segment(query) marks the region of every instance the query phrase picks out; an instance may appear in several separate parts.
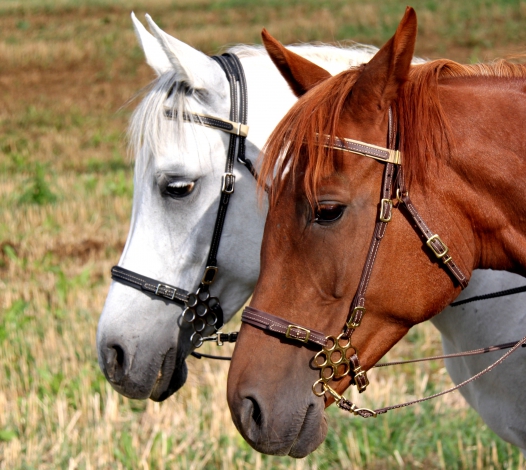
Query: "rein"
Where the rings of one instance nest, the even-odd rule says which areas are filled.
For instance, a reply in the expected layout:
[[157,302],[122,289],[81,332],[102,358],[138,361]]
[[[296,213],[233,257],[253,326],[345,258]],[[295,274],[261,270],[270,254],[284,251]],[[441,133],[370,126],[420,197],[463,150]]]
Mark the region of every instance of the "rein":
[[[392,110],[389,108],[388,131],[389,148],[378,147],[359,141],[323,136],[323,146],[362,155],[386,163],[384,173],[378,217],[357,290],[350,306],[349,313],[341,332],[338,336],[326,335],[321,332],[306,328],[252,307],[246,307],[241,318],[243,322],[280,336],[306,344],[313,343],[323,348],[314,355],[313,365],[320,370],[320,378],[312,386],[314,394],[321,397],[328,393],[334,397],[338,407],[364,418],[373,417],[391,410],[422,402],[456,390],[473,381],[494,368],[520,347],[526,344],[526,337],[515,343],[486,348],[476,351],[469,351],[465,355],[479,354],[506,347],[512,347],[509,351],[484,370],[456,386],[442,392],[417,400],[374,410],[359,407],[342,396],[329,385],[332,380],[351,375],[351,384],[356,385],[359,393],[364,392],[369,383],[366,373],[360,366],[357,348],[352,345],[351,338],[354,331],[359,327],[366,312],[365,296],[380,243],[384,236],[393,212],[393,182],[396,189],[397,208],[404,205],[415,224],[415,228],[424,239],[427,246],[459,285],[464,289],[468,283],[468,279],[449,253],[449,249],[437,233],[433,233],[424,221],[413,204],[405,186],[400,152],[395,149],[396,135],[393,123]],[[456,353],[453,357],[457,357],[463,353]],[[380,364],[379,367],[392,364]]]
[[[245,155],[245,142],[248,134],[247,117],[247,88],[244,72],[239,58],[233,54],[226,53],[221,56],[212,57],[220,66],[224,72],[229,83],[231,106],[229,120],[195,113],[184,113],[182,117],[184,121],[194,123],[226,132],[230,134],[230,138],[224,174],[221,179],[221,195],[206,265],[197,290],[192,293],[180,288],[166,284],[118,266],[111,267],[112,280],[184,307],[180,318],[193,326],[194,330],[190,339],[193,346],[198,348],[206,341],[213,339],[220,345],[223,341],[234,342],[238,334],[227,335],[219,332],[224,323],[223,312],[218,299],[210,295],[210,285],[214,282],[218,270],[217,255],[228,206],[235,187],[234,163],[237,155],[237,161],[244,165],[257,180],[258,175],[252,163]],[[203,337],[206,327],[213,327],[216,334],[211,337]],[[169,109],[165,109],[165,118],[174,119],[176,115]],[[198,355],[202,357],[208,357],[208,355]]]

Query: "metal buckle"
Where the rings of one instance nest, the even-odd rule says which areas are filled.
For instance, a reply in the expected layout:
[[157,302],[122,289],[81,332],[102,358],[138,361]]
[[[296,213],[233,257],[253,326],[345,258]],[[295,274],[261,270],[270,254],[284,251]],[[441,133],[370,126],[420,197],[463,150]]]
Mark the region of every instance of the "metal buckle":
[[[386,223],[390,221],[392,217],[393,204],[391,199],[381,199],[380,205],[380,209],[379,220]],[[384,210],[386,206],[385,205],[387,202],[388,211]],[[390,216],[386,217],[386,216],[386,212],[388,212]]]
[[[346,324],[347,327],[352,329],[357,327],[360,326],[361,320],[365,314],[366,313],[366,309],[367,308],[358,306],[354,308],[348,321]],[[357,311],[362,311],[362,318],[357,322],[355,321],[357,316]]]
[[[295,339],[301,342],[306,343],[309,341],[311,331],[305,328],[295,325],[288,325],[288,327],[285,336],[290,339]],[[304,339],[303,339],[298,336],[291,336],[291,331],[293,328],[297,330],[305,331],[306,335]]]
[[[213,283],[218,270],[218,267],[214,266],[207,266],[205,269],[204,273],[201,280],[201,283],[205,285],[209,285]],[[211,272],[210,276],[212,277],[208,277]]]
[[[162,284],[158,284],[157,288],[156,289],[155,294],[169,299],[174,300],[177,290],[177,289],[171,286]],[[164,292],[159,292],[160,288],[164,290]]]
[[[232,194],[234,191],[235,179],[235,175],[232,173],[224,173],[222,176],[222,184],[221,189],[222,193],[227,194]],[[226,181],[229,180],[229,182]]]
[[[445,244],[440,238],[438,234],[436,234],[432,236],[426,241],[427,246],[431,249],[437,258],[440,259],[447,255],[449,248]],[[436,250],[432,243],[435,239],[436,240],[441,244],[444,249],[444,252],[440,253]]]
[[[359,392],[361,393],[366,390],[367,386],[369,385],[369,381],[365,371],[361,370],[361,366],[354,370],[355,373],[353,378]],[[364,384],[362,385],[358,383],[357,378],[358,377],[363,377],[364,379]],[[356,373],[356,370],[357,370],[360,369],[359,372]]]

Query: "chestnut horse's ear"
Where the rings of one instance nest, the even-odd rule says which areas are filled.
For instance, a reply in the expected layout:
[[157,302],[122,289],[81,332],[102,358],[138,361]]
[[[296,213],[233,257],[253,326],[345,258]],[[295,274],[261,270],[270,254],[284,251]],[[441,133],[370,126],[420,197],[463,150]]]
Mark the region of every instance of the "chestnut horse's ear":
[[362,73],[356,82],[351,93],[348,98],[353,107],[373,112],[384,111],[398,95],[400,88],[407,79],[414,51],[417,31],[417,21],[416,14],[413,8],[407,7],[404,15],[394,35],[365,66]]
[[287,82],[295,95],[300,97],[317,84],[332,76],[329,72],[295,53],[288,50],[278,41],[269,34],[266,29],[262,29],[262,35],[263,43],[271,59]]

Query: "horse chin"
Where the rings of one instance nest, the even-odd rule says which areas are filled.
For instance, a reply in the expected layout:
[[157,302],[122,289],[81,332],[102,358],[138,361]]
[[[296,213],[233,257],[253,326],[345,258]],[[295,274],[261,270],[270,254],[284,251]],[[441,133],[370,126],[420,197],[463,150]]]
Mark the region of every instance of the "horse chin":
[[328,431],[328,426],[325,413],[321,412],[321,421],[311,414],[307,413],[299,434],[293,445],[291,447],[288,453],[289,457],[300,458],[304,458],[318,448],[319,445],[324,441]]
[[160,370],[157,380],[154,385],[149,398],[154,401],[159,402],[164,401],[182,387],[186,382],[188,371],[187,365],[185,359],[186,355],[182,354],[181,351],[176,351],[171,349],[166,355]]

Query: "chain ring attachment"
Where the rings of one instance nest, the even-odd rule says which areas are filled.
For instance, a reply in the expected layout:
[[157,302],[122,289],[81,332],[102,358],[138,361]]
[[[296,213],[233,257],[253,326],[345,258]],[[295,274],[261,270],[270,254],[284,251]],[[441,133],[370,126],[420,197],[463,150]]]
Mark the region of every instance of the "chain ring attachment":
[[343,333],[337,336],[327,336],[327,346],[323,347],[321,351],[317,352],[313,360],[314,366],[320,370],[320,378],[313,384],[312,389],[315,395],[320,397],[324,395],[329,382],[334,379],[339,379],[348,375],[351,370],[351,366],[348,356],[348,351],[353,350],[355,354],[359,354],[357,350],[351,343],[349,338],[345,338]]
[[214,312],[214,308],[219,305],[219,298],[211,296],[207,287],[200,286],[195,293],[189,294],[186,306],[181,315],[182,320],[188,323],[192,324],[194,331],[191,336],[190,340],[194,347],[199,348],[203,343],[203,333],[206,327],[215,327],[218,321],[218,317]]

